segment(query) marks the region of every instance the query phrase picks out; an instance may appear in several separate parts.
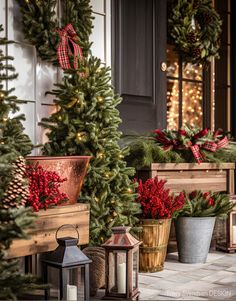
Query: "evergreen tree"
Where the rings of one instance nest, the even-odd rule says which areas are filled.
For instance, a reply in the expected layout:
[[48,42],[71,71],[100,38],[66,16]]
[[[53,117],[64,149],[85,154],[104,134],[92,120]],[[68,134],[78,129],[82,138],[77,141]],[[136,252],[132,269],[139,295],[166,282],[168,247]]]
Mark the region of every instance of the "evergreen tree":
[[70,70],[65,72],[62,84],[55,84],[56,88],[50,93],[56,96],[54,101],[59,110],[48,118],[44,118],[41,124],[46,128],[51,130],[48,134],[49,141],[43,146],[43,155],[88,155],[92,156],[90,167],[83,186],[80,200],[90,202],[91,217],[90,232],[91,244],[101,244],[111,233],[111,227],[118,225],[134,225],[138,219],[134,216],[139,212],[139,206],[135,201],[134,186],[129,177],[134,175],[134,168],[128,168],[123,158],[127,155],[128,149],[121,149],[118,144],[121,134],[117,129],[121,121],[116,106],[121,102],[121,98],[115,94],[110,82],[111,81],[109,68],[102,66],[100,60],[92,57],[82,59],[78,70]]
[[[12,95],[13,89],[7,89],[7,81],[17,78],[14,67],[9,62],[14,59],[9,56],[5,56],[2,49],[10,42],[5,38],[0,38],[0,115],[0,299],[15,299],[17,295],[29,289],[34,284],[34,278],[28,275],[22,275],[19,270],[17,261],[13,260],[7,260],[7,251],[14,238],[26,238],[25,230],[31,226],[34,219],[31,209],[27,209],[22,205],[22,200],[20,194],[16,194],[14,199],[9,202],[5,202],[6,194],[9,186],[13,179],[13,174],[15,177],[14,165],[19,157],[24,156],[30,153],[32,149],[32,145],[28,136],[23,133],[22,119],[24,121],[24,115],[19,115],[15,117],[9,117],[19,110],[18,104],[22,102]],[[0,32],[4,29],[0,25]],[[22,182],[22,188],[24,188],[25,183]]]

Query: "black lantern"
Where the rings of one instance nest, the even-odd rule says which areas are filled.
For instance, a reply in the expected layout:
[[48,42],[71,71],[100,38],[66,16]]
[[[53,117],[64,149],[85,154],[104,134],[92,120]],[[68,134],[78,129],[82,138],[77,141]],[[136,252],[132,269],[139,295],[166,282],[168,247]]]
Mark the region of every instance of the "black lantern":
[[137,240],[129,233],[130,227],[121,226],[112,228],[113,233],[111,237],[102,245],[105,249],[106,280],[106,291],[104,299],[138,299],[140,293],[138,289],[138,278],[139,256],[139,245],[142,243]]
[[[56,239],[58,243],[58,247],[53,251],[45,255],[42,260],[43,266],[44,283],[52,282],[49,280],[50,276],[52,280],[58,279],[57,280],[56,291],[54,287],[45,290],[45,298],[46,300],[50,299],[51,292],[57,291],[57,293],[59,289],[59,300],[89,300],[89,265],[91,261],[77,246],[79,239],[79,234],[77,230],[74,226],[70,225],[64,225],[57,229],[56,235]],[[77,232],[78,238],[67,237],[59,238],[57,237],[58,231],[63,227],[73,227]]]

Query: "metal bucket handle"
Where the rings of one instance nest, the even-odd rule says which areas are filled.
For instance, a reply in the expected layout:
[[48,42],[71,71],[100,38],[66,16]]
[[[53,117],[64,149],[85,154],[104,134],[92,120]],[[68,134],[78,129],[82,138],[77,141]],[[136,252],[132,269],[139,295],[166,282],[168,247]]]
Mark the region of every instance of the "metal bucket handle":
[[63,224],[63,225],[59,227],[56,231],[55,236],[56,240],[58,240],[58,237],[57,236],[59,231],[63,228],[74,228],[72,229],[76,230],[78,237],[78,243],[79,241],[79,230],[78,232],[77,227],[71,224]]

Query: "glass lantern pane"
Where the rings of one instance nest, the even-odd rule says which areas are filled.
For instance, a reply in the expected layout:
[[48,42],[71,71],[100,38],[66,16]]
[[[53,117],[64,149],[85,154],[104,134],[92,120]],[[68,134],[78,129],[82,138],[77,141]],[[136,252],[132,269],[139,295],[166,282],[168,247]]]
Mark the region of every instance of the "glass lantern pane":
[[190,63],[183,63],[183,78],[186,79],[190,79],[200,81],[202,81],[203,75],[203,69],[202,65],[194,65]]
[[182,92],[183,98],[182,108],[183,124],[184,124],[195,127],[202,128],[203,124],[203,108],[202,110],[203,104],[203,93],[202,84],[198,83],[187,82],[183,82],[183,88]]
[[232,243],[235,244],[236,244],[236,214],[233,214],[232,212]]
[[51,286],[49,291],[48,289],[49,295],[49,299],[56,300],[60,300],[60,292],[59,287],[60,289],[59,282],[59,270],[53,267],[48,267],[48,274],[47,272],[48,281],[47,281]]
[[138,249],[137,251],[133,253],[133,257],[132,272],[133,278],[132,276],[133,284],[133,289],[136,289],[138,286],[138,276],[137,278],[138,274]]
[[84,287],[85,283],[84,276],[84,267],[76,267],[78,268],[70,269],[69,272],[69,278],[67,286],[67,300],[84,300]]
[[110,292],[117,293],[126,293],[126,276],[127,260],[126,251],[115,250],[115,251],[109,253],[109,285],[108,289]]
[[85,283],[84,282],[84,267],[75,268],[71,269],[63,269],[62,274],[63,275],[61,279],[62,279],[63,283],[62,284],[63,290],[60,295],[60,270],[52,267],[48,267],[48,281],[51,285],[50,291],[49,294],[49,299],[56,300],[60,300],[60,298],[62,298],[67,300],[76,301],[83,300],[85,299],[84,288]]
[[167,82],[167,128],[170,130],[177,130],[179,127],[179,84],[178,80],[172,80],[168,79]]

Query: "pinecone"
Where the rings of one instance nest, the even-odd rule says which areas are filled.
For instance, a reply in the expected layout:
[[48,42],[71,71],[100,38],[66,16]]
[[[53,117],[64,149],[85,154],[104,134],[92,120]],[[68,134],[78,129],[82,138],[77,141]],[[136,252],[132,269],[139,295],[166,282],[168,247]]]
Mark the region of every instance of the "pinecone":
[[24,206],[28,198],[28,193],[29,195],[27,181],[25,178],[26,165],[25,160],[24,158],[20,156],[13,165],[12,174],[11,172],[12,179],[10,182],[6,191],[4,194],[4,198],[2,202],[2,206],[6,209],[11,208],[17,208],[21,206]]
[[192,44],[192,43],[196,43],[197,41],[197,40],[196,36],[194,32],[189,32],[191,33],[188,33],[187,37],[187,41]]
[[192,51],[192,57],[197,58],[201,56],[201,49],[199,48],[194,48]]

